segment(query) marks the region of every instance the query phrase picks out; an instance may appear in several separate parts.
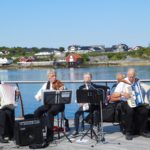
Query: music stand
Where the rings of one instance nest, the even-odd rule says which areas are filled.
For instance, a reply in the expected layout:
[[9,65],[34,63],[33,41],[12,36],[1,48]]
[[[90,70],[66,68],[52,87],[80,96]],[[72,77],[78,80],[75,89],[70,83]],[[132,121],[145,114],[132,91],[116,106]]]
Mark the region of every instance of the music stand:
[[[72,91],[73,90],[69,90],[55,91],[47,90],[43,90],[42,94],[42,98],[44,103],[44,105],[57,104],[55,105],[60,104],[67,104],[71,103]],[[72,143],[72,142],[66,134],[66,132],[64,122],[64,114],[62,118],[63,126],[64,130],[62,132],[66,138],[67,138],[70,143]]]
[[42,99],[45,105],[48,104],[67,104],[71,103],[72,91],[73,90],[69,90],[55,91],[47,90],[43,90],[42,93]]
[[[100,101],[103,100],[103,93],[104,95],[103,91],[98,91],[94,89],[95,90],[78,90],[76,91],[77,97],[77,102],[80,103],[86,103],[100,105],[100,109],[102,109],[102,106]],[[88,133],[90,130],[91,136],[92,139],[92,133],[93,133],[97,142],[99,141],[99,137],[98,136],[95,132],[93,128],[93,122],[94,124],[93,117],[93,111],[92,113],[90,108],[91,121],[90,128],[86,131],[85,135],[84,133],[80,140],[82,140]],[[101,114],[102,117],[102,112],[100,112]]]

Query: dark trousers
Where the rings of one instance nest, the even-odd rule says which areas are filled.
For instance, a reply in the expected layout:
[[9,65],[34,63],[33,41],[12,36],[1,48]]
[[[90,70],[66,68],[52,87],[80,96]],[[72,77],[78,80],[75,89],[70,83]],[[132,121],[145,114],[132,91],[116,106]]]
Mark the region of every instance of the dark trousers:
[[139,133],[147,131],[147,125],[148,113],[148,109],[144,106],[139,106],[134,108],[128,107],[130,106],[126,103],[128,102],[123,102],[122,105],[122,113],[126,114],[125,115],[124,120],[125,118],[125,128],[126,132],[128,132],[134,134],[139,134]]
[[60,112],[64,111],[64,107],[65,108],[63,104],[57,104],[55,105],[43,105],[36,109],[34,113],[35,117],[40,118],[40,120],[43,116],[43,114],[46,114],[46,120],[48,129],[52,129],[54,125],[54,116],[58,114]]
[[5,109],[0,109],[0,136],[6,137],[4,136],[6,136],[10,138],[10,139],[13,138],[14,134],[14,120],[15,122],[14,110],[7,108],[3,108]]
[[83,111],[82,107],[81,107],[76,111],[74,121],[75,129],[78,133],[79,128],[79,124],[80,116],[85,114],[83,113],[85,112],[89,112],[87,111]]
[[[85,114],[83,113],[85,112],[89,112],[89,114],[91,117],[89,118],[93,120],[93,123],[97,122],[98,119],[96,113],[95,115],[92,113],[97,112],[98,112],[99,108],[99,106],[97,105],[90,105],[89,108],[89,110],[84,111],[82,107],[81,107],[76,111],[74,121],[75,129],[78,133],[79,128],[79,124],[80,116]],[[84,117],[83,118],[84,120]]]

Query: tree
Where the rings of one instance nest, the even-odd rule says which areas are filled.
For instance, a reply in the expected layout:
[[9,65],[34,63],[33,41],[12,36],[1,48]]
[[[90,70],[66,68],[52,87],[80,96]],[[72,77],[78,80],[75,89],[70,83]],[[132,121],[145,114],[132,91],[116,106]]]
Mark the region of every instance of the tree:
[[66,51],[65,50],[64,47],[59,47],[59,51],[62,52]]

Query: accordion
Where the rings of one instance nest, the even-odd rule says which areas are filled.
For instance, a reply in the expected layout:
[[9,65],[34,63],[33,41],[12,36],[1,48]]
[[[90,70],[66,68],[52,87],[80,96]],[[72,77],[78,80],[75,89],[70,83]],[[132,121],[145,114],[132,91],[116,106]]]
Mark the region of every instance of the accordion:
[[141,87],[139,81],[137,81],[137,82],[132,85],[131,85],[125,88],[127,89],[124,91],[130,94],[130,97],[127,101],[128,105],[132,108],[145,104],[145,102],[142,94]]

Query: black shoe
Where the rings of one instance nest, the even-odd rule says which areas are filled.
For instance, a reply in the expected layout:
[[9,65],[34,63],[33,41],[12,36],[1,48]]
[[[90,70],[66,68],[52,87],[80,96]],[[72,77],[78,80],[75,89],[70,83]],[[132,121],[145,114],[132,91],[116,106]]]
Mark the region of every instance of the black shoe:
[[76,136],[80,133],[77,131],[76,131],[71,135]]
[[65,130],[66,132],[70,131],[69,123],[68,119],[65,118]]
[[8,143],[8,140],[5,140],[1,135],[0,137],[0,143]]
[[53,131],[48,129],[47,131],[47,135],[46,142],[49,143],[53,141],[54,136],[54,132]]
[[15,140],[13,136],[11,136],[8,138],[10,141],[14,141]]
[[53,135],[49,136],[48,136],[46,140],[47,143],[48,141],[48,143],[53,141],[54,140]]
[[69,127],[65,127],[65,131],[67,132],[71,130],[70,129]]
[[127,141],[128,140],[132,140],[133,139],[133,135],[129,133],[126,133],[125,137]]
[[141,132],[140,135],[147,138],[150,138],[150,132]]

